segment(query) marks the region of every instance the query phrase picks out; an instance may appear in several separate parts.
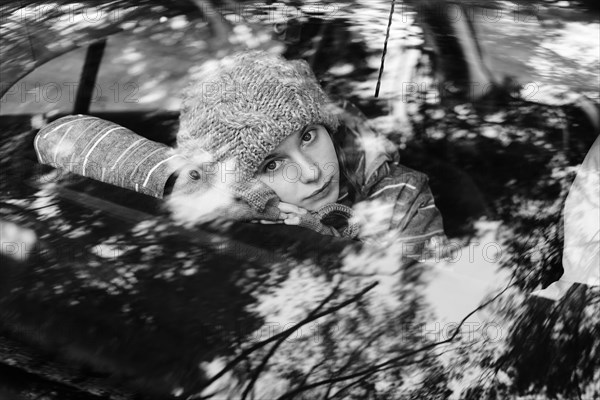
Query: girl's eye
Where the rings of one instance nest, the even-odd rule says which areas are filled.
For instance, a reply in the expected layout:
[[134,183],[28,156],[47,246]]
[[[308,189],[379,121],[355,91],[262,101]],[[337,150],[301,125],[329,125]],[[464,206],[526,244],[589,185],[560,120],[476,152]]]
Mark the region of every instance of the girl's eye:
[[281,160],[273,160],[266,164],[264,168],[266,172],[267,171],[275,171],[279,166],[281,162]]
[[309,131],[305,133],[304,133],[302,137],[302,141],[305,142],[309,142],[313,140],[315,135],[313,132],[314,131]]

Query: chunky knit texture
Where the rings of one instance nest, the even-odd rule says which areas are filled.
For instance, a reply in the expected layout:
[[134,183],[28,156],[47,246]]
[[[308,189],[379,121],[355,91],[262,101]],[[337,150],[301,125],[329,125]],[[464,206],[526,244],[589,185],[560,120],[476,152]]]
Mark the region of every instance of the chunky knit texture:
[[286,61],[282,57],[259,51],[252,51],[234,55],[223,59],[204,74],[201,80],[193,81],[185,92],[180,118],[180,128],[177,138],[177,148],[191,159],[202,149],[208,151],[216,162],[234,160],[238,172],[245,178],[254,176],[267,155],[273,150],[288,136],[312,124],[322,124],[332,132],[338,128],[338,120],[329,101],[306,62],[302,60]]
[[300,226],[310,229],[325,235],[349,237],[353,239],[357,239],[359,234],[359,225],[349,222],[353,215],[352,208],[342,204],[334,203],[326,205],[315,211],[300,216]]

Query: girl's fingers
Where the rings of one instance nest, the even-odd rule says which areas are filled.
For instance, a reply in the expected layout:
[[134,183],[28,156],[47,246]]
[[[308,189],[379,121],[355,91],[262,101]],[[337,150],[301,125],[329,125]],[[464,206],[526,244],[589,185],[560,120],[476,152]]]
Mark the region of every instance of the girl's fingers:
[[289,203],[279,203],[280,212],[279,216],[277,220],[270,220],[258,219],[252,220],[249,222],[264,224],[278,224],[299,225],[300,221],[300,215],[306,214],[307,210]]
[[278,219],[280,220],[284,220],[290,217],[291,215],[290,213],[280,212]]
[[300,221],[300,217],[298,216],[293,216],[289,218],[284,220],[283,223],[289,225],[299,225]]
[[307,210],[305,209],[289,203],[281,202],[278,205],[278,206],[280,210],[281,211],[285,213],[306,214]]

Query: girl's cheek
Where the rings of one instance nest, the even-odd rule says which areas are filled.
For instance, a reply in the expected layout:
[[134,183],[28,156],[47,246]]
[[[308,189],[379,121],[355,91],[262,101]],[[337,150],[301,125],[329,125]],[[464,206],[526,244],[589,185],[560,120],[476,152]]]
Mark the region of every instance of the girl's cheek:
[[338,169],[338,163],[336,162],[327,162],[323,165],[322,169],[326,180],[335,175]]
[[265,172],[261,175],[260,180],[264,183],[270,186],[276,182],[276,174],[277,173],[268,171],[266,172]]
[[271,174],[267,179],[267,184],[280,198],[287,197],[288,193],[290,192],[289,183],[281,173]]

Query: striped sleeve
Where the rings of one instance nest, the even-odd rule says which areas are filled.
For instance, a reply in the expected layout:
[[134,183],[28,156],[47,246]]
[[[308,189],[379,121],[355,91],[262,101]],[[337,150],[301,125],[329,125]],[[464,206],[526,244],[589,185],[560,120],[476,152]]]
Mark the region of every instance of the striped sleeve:
[[42,128],[34,138],[34,145],[39,162],[67,171],[155,197],[162,198],[168,180],[183,160],[178,163],[173,159],[182,157],[174,154],[168,146],[146,139],[119,125],[99,118],[81,115],[63,117]]
[[381,167],[385,170],[380,172],[384,177],[371,187],[368,193],[368,201],[380,201],[394,205],[388,209],[390,214],[387,219],[389,223],[388,230],[396,230],[401,240],[407,243],[415,243],[415,251],[421,251],[423,245],[435,236],[442,236],[445,240],[442,217],[435,204],[434,199],[428,184],[428,179],[426,175],[398,164],[387,164]]

